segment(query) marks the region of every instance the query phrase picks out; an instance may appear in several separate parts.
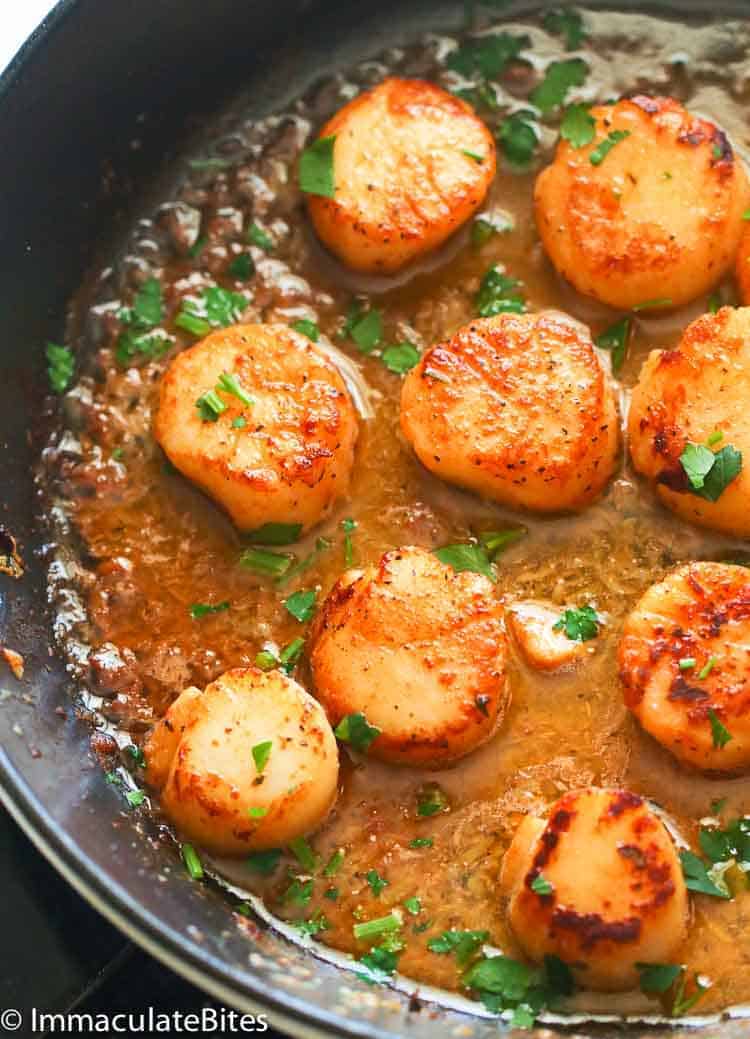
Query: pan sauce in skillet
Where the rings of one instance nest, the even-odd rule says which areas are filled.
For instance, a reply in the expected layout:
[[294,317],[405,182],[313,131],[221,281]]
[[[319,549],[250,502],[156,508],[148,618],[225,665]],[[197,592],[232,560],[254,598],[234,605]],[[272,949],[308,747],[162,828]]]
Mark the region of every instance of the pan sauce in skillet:
[[[680,560],[736,557],[742,546],[688,526],[665,511],[623,463],[602,499],[577,517],[530,518],[511,514],[438,481],[419,466],[397,431],[401,377],[338,333],[356,293],[382,312],[383,344],[410,341],[422,350],[476,316],[473,301],[483,274],[497,262],[519,280],[530,310],[557,307],[590,325],[595,336],[622,316],[577,295],[555,276],[537,238],[531,207],[533,176],[552,154],[558,119],[541,124],[541,144],[528,171],[513,171],[504,157],[483,216],[502,229],[477,246],[465,229],[420,274],[383,284],[345,272],[313,241],[296,184],[295,159],[323,120],[358,90],[392,72],[431,79],[451,88],[463,85],[444,66],[455,41],[442,37],[360,66],[345,78],[320,83],[287,114],[250,125],[236,108],[218,123],[213,149],[181,167],[171,199],[135,227],[124,251],[78,296],[68,329],[80,357],[81,378],[64,399],[64,425],[50,440],[43,477],[63,549],[52,571],[52,589],[60,608],[58,632],[85,687],[102,700],[101,713],[135,743],[186,685],[203,686],[230,667],[253,664],[260,649],[285,647],[306,632],[281,604],[291,591],[320,587],[319,602],[345,567],[345,519],[357,521],[351,536],[356,563],[375,562],[385,550],[405,543],[433,547],[522,523],[529,532],[497,558],[497,592],[509,602],[541,598],[563,607],[591,603],[607,621],[574,670],[545,674],[530,670],[515,652],[510,663],[512,706],[496,738],[448,771],[424,772],[342,757],[342,791],[332,816],[310,842],[323,864],[341,847],[345,859],[333,878],[317,871],[308,902],[284,900],[293,873],[307,874],[291,855],[266,879],[242,866],[226,867],[235,881],[260,894],[277,916],[302,921],[324,914],[329,926],[316,939],[361,956],[370,944],[353,940],[352,924],[403,908],[401,970],[408,977],[453,990],[461,983],[455,958],[429,951],[426,942],[448,928],[490,930],[490,944],[519,957],[496,886],[501,857],[524,813],[542,812],[565,791],[588,785],[622,785],[659,803],[684,841],[696,846],[697,825],[721,799],[724,822],[750,811],[747,781],[689,774],[639,729],[624,709],[615,652],[623,618],[646,588]],[[149,431],[159,379],[171,355],[195,338],[173,324],[182,298],[215,283],[246,295],[243,321],[316,321],[325,337],[351,359],[364,412],[350,498],[308,539],[292,548],[299,560],[314,552],[317,536],[330,540],[302,575],[280,588],[237,564],[245,543],[216,507],[167,466]],[[603,101],[635,89],[670,94],[723,127],[740,151],[749,144],[744,116],[750,93],[749,32],[741,24],[691,28],[641,16],[585,14],[588,38],[577,52],[590,67],[584,84],[568,100]],[[707,1012],[750,1000],[749,893],[727,901],[694,895],[690,933],[678,960],[713,983],[698,1006]],[[533,21],[501,27],[532,42],[498,79],[499,111],[479,109],[492,127],[522,104],[551,61],[570,57],[560,36]],[[157,358],[123,356],[119,312],[150,277],[159,279],[172,350]],[[623,406],[648,349],[676,344],[682,329],[708,305],[701,301],[668,316],[637,315],[628,356],[619,374]],[[637,993],[614,997],[579,993],[578,1008],[659,1012],[659,1001]],[[418,816],[419,791],[437,782],[449,800],[450,812]],[[256,273],[244,281],[226,270],[239,252],[252,254]],[[270,236],[270,249],[246,244],[253,223]],[[225,604],[228,608],[193,619],[192,604]],[[367,874],[372,869],[388,883],[376,894]],[[414,916],[402,906],[416,895],[422,906]],[[309,686],[304,657],[294,675]],[[728,281],[721,294],[732,303],[734,288]]]

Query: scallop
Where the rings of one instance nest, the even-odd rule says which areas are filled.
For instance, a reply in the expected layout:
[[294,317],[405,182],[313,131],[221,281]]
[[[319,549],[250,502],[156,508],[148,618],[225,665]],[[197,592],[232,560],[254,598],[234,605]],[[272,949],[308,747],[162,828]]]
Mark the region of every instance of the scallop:
[[662,581],[651,586],[626,619],[619,649],[619,663],[626,704],[646,731],[679,760],[703,770],[727,772],[746,771],[750,766],[750,572],[742,566],[711,562],[693,562],[672,572]]
[[554,268],[579,291],[617,308],[627,309],[647,302],[664,307],[683,305],[711,289],[732,266],[742,231],[742,215],[750,200],[747,175],[724,133],[712,123],[689,113],[673,98],[639,96],[590,110],[595,122],[593,141],[581,147],[561,139],[553,162],[539,174],[535,188],[535,206],[538,229]]
[[688,912],[687,893],[676,848],[663,822],[639,796],[626,790],[589,788],[565,794],[550,810],[545,820],[528,815],[519,827],[503,859],[500,886],[509,899],[509,920],[516,939],[531,960],[541,963],[546,955],[556,956],[570,966],[580,986],[605,991],[627,990],[638,985],[638,963],[670,963],[686,935]]
[[457,760],[488,741],[501,723],[510,698],[505,674],[506,642],[501,608],[489,579],[472,572],[457,573],[424,548],[405,547],[385,553],[376,566],[346,572],[334,587],[317,615],[310,641],[310,660],[315,692],[333,725],[352,715],[362,714],[368,724],[381,731],[367,751],[372,756],[395,764],[438,767]]
[[270,523],[298,524],[306,531],[331,512],[334,502],[348,491],[358,427],[355,409],[344,382],[334,365],[303,336],[282,324],[268,325],[239,325],[217,331],[175,357],[162,379],[154,435],[175,467],[224,508],[240,531],[252,531]]
[[[747,404],[750,387],[750,308],[722,308],[718,313],[702,315],[687,327],[676,349],[652,352],[645,362],[632,395],[628,424],[630,453],[636,469],[653,483],[660,499],[683,519],[720,531],[745,537],[750,536],[750,477],[743,467],[743,458],[750,458],[750,414]],[[708,451],[717,456],[713,462]]]
[[201,691],[192,687],[185,690],[153,729],[144,748],[147,782],[159,792],[162,810],[182,836],[219,855],[236,856],[284,845],[319,828],[336,799],[338,779],[338,752],[335,738],[321,706],[296,682],[277,671],[264,673],[252,667],[229,670]]
[[544,513],[582,509],[599,495],[615,469],[619,442],[618,414],[613,391],[585,327],[559,312],[537,314],[504,314],[474,321],[458,330],[450,340],[430,348],[404,381],[401,400],[401,430],[424,466],[441,478],[503,504]]
[[312,223],[321,241],[350,268],[365,273],[393,273],[442,244],[475,213],[483,201],[496,173],[496,153],[493,136],[467,103],[425,80],[393,78],[386,80],[346,104],[320,131],[320,139],[334,137],[333,162],[335,189],[333,197],[308,194],[307,203]]

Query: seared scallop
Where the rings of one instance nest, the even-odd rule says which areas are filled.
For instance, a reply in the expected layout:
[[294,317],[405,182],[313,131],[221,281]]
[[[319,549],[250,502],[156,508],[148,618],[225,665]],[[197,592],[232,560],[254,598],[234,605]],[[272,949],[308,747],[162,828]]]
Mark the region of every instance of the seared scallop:
[[294,681],[277,671],[265,673],[253,668],[238,668],[225,673],[202,691],[192,688],[185,690],[153,730],[144,748],[148,782],[159,791],[161,808],[182,835],[219,855],[236,856],[285,844],[318,828],[335,802],[338,778],[338,750],[333,732],[320,705]]
[[330,593],[317,616],[310,639],[310,661],[316,694],[334,727],[349,715],[363,714],[368,723],[381,731],[367,751],[370,755],[396,764],[439,766],[455,761],[489,740],[503,719],[509,697],[505,674],[506,644],[501,607],[487,578],[471,572],[457,573],[424,548],[407,547],[385,553],[377,566],[345,573]]
[[173,465],[223,507],[240,530],[251,531],[272,522],[313,526],[329,512],[335,500],[348,490],[358,426],[354,406],[339,372],[306,338],[283,325],[240,325],[214,332],[199,343],[176,356],[162,380],[153,433]]
[[[635,468],[654,483],[660,499],[682,518],[720,531],[745,537],[750,535],[750,476],[743,467],[743,458],[750,459],[750,308],[723,308],[716,314],[703,315],[687,327],[676,350],[653,351],[644,364],[632,396],[628,422],[630,451]],[[714,463],[709,452],[718,457]]]
[[711,562],[695,562],[674,571],[647,591],[626,620],[619,650],[620,673],[624,686],[626,703],[643,727],[678,759],[705,770],[731,772],[750,768],[750,573],[745,567]]
[[529,601],[511,604],[506,611],[506,620],[511,633],[525,661],[531,668],[541,671],[553,671],[572,665],[587,652],[583,641],[570,639],[560,627],[561,610],[545,603]]
[[374,273],[392,273],[440,245],[474,214],[484,199],[496,172],[496,154],[493,136],[468,104],[433,84],[420,80],[389,78],[346,104],[321,130],[320,138],[336,137],[333,150],[334,197],[306,196],[312,222],[321,241],[353,270]]
[[682,305],[708,291],[732,266],[742,230],[742,214],[750,199],[747,174],[723,132],[712,123],[689,113],[673,98],[638,96],[590,111],[595,120],[595,138],[582,148],[561,139],[553,163],[540,173],[535,186],[536,219],[544,246],[555,268],[579,291],[617,308],[630,308],[648,302],[665,307]]
[[663,822],[640,797],[628,791],[590,788],[566,794],[552,807],[546,820],[529,817],[520,825],[503,861],[500,883],[509,900],[510,924],[520,945],[531,960],[541,963],[546,955],[554,955],[568,964],[583,987],[607,991],[624,990],[638,985],[638,963],[669,963],[686,934],[688,906],[686,889],[676,848]]
[[401,400],[401,428],[423,466],[442,478],[506,505],[545,512],[582,509],[602,491],[614,470],[619,442],[618,417],[614,394],[585,327],[562,313],[550,312],[539,314],[506,314],[473,321],[444,343],[431,347],[405,379]]

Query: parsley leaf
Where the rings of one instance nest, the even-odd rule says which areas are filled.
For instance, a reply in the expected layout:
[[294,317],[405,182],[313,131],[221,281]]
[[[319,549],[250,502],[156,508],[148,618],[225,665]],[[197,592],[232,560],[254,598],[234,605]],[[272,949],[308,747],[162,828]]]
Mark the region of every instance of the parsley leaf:
[[255,544],[282,546],[290,544],[298,540],[302,530],[302,523],[286,523],[268,522],[248,535],[250,541]]
[[307,147],[300,155],[298,173],[298,183],[301,190],[306,193],[324,197],[333,198],[335,194],[334,159],[334,149],[336,136],[332,135],[324,138],[320,138]]
[[468,78],[479,77],[486,79],[496,79],[505,69],[510,62],[518,57],[522,51],[532,45],[528,35],[516,36],[505,32],[501,33],[470,39],[448,55],[446,62],[448,68]]
[[345,716],[336,727],[334,731],[337,738],[343,742],[348,743],[353,749],[365,754],[376,738],[381,735],[381,730],[375,726],[370,725],[362,712],[357,712]]
[[588,604],[580,608],[566,609],[560,618],[553,626],[554,631],[564,630],[566,637],[571,640],[583,642],[597,637],[601,622],[594,608]]
[[627,317],[606,328],[595,340],[595,345],[601,349],[611,351],[613,373],[619,372],[626,357],[632,326],[631,318]]
[[251,854],[246,861],[246,865],[251,871],[264,876],[269,876],[274,872],[278,865],[282,854],[281,849],[268,849]]
[[679,855],[687,888],[692,891],[705,894],[714,897],[726,899],[730,898],[729,893],[721,890],[711,878],[705,865],[701,859],[691,851],[681,850]]
[[713,709],[709,709],[708,714],[712,733],[713,747],[716,749],[723,749],[725,745],[733,739],[732,735],[726,727],[722,723]]
[[417,814],[421,817],[430,817],[437,814],[450,811],[450,804],[447,796],[440,786],[436,783],[430,783],[425,785],[418,791],[417,800]]
[[647,994],[665,994],[682,973],[683,969],[680,965],[635,963],[640,975],[640,990]]
[[578,103],[567,107],[564,111],[560,127],[560,136],[576,148],[584,147],[594,139],[596,122],[587,105]]
[[412,897],[405,899],[403,905],[411,915],[418,915],[422,910],[421,899],[417,896],[412,896]]
[[725,489],[742,472],[742,453],[728,444],[715,454],[707,446],[688,442],[680,457],[680,463],[687,477],[690,492],[711,502],[717,501]]
[[323,877],[329,877],[334,876],[339,870],[345,859],[345,854],[344,849],[340,848],[333,852],[332,854],[323,870]]
[[397,374],[404,374],[411,370],[419,361],[421,355],[418,349],[411,343],[406,341],[387,347],[382,353],[382,360],[388,370]]
[[696,490],[703,488],[707,476],[714,464],[715,460],[714,453],[706,446],[688,442],[680,458],[681,465],[687,476],[691,489]]
[[532,92],[530,96],[530,102],[545,114],[563,103],[570,88],[582,85],[588,73],[588,66],[584,60],[579,58],[574,58],[551,63],[547,69],[543,80]]
[[318,857],[304,837],[298,837],[289,842],[289,848],[305,870],[312,872],[318,867]]
[[620,142],[630,136],[630,131],[626,130],[617,130],[610,132],[589,155],[589,160],[592,165],[597,166],[601,165],[604,160],[611,150]]
[[289,904],[304,906],[308,904],[312,896],[313,888],[313,880],[310,879],[304,882],[297,878],[295,878],[287,889],[282,897],[283,902]]
[[194,847],[190,843],[186,843],[181,846],[181,854],[189,876],[194,880],[201,880],[204,876],[204,872],[201,861]]
[[320,332],[318,326],[314,321],[307,319],[300,319],[292,323],[291,328],[301,334],[305,336],[313,342],[319,341]]
[[256,223],[252,223],[248,229],[247,234],[247,238],[248,242],[257,246],[265,251],[269,251],[273,249],[274,243],[270,235]]
[[443,563],[452,567],[457,574],[465,571],[477,573],[486,577],[495,584],[497,579],[492,565],[484,548],[477,544],[452,544],[434,550],[434,555]]
[[228,405],[222,400],[214,390],[209,390],[198,398],[195,403],[197,410],[202,421],[207,422],[216,422],[222,413],[227,410]]
[[578,11],[568,8],[564,8],[547,12],[543,20],[543,27],[551,33],[560,35],[564,37],[567,50],[577,50],[587,35],[583,23],[583,19]]
[[255,266],[252,257],[247,253],[239,253],[229,264],[227,270],[230,276],[238,280],[247,281],[255,272]]
[[428,940],[427,947],[432,952],[443,955],[453,953],[459,966],[464,966],[471,960],[482,945],[489,937],[489,932],[485,930],[453,930],[443,931],[440,936]]
[[331,926],[329,921],[319,909],[311,918],[307,920],[297,921],[294,926],[304,935],[314,936],[322,931],[328,930]]
[[496,132],[496,137],[505,156],[512,166],[519,170],[525,169],[531,161],[538,145],[539,137],[534,114],[527,110],[513,113],[504,119]]
[[475,298],[475,305],[480,316],[488,317],[507,312],[522,313],[526,311],[526,305],[522,296],[515,291],[521,283],[516,279],[505,274],[497,265],[493,265],[485,274],[482,279],[479,290]]
[[146,280],[136,294],[132,309],[132,321],[144,328],[153,328],[161,322],[164,316],[161,286],[158,279],[152,277]]
[[199,619],[207,615],[222,612],[229,609],[230,605],[229,601],[223,601],[217,604],[208,604],[196,603],[191,605],[189,610],[190,614],[193,619]]
[[372,308],[352,324],[350,330],[351,337],[362,353],[369,353],[376,348],[382,339],[382,318],[380,312]]
[[130,807],[134,808],[139,806],[145,801],[145,793],[139,789],[127,791],[126,799]]
[[359,962],[376,976],[373,980],[377,980],[379,975],[392,975],[395,971],[397,966],[398,952],[388,944],[385,943],[381,945],[372,947],[369,952],[360,958]]
[[270,757],[273,745],[273,740],[268,740],[257,744],[253,747],[251,752],[257,773],[263,773]]
[[294,593],[283,602],[288,612],[297,620],[302,623],[309,621],[315,613],[317,592],[315,589],[301,590]]
[[49,342],[46,347],[47,372],[51,388],[55,393],[60,394],[66,390],[72,378],[75,364],[74,355],[69,348]]
[[493,561],[512,544],[516,541],[524,537],[528,532],[527,527],[518,527],[516,528],[509,528],[504,530],[483,532],[479,534],[479,539],[489,559]]
[[385,887],[389,886],[389,881],[381,876],[376,869],[371,869],[367,872],[366,877],[367,881],[374,895],[378,897]]
[[409,843],[409,847],[413,849],[425,848],[432,847],[434,843],[434,838],[429,837],[427,838],[414,838]]
[[540,895],[544,896],[551,895],[554,891],[554,886],[539,872],[534,878],[531,884],[531,890]]

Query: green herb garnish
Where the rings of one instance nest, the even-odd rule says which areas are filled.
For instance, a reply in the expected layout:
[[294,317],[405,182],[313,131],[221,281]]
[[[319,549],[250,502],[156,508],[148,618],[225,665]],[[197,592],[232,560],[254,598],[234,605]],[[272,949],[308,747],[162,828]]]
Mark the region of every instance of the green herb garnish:
[[323,877],[329,877],[334,876],[339,870],[345,859],[345,853],[343,849],[339,848],[332,854],[323,870]]
[[478,164],[482,164],[485,160],[485,156],[479,154],[475,152],[466,149],[462,149],[462,154],[469,158],[473,161]]
[[488,578],[492,583],[496,583],[497,578],[492,564],[483,546],[478,544],[455,544],[444,546],[434,550],[434,555],[443,563],[452,567],[456,573],[467,571],[477,573]]
[[546,896],[552,894],[554,891],[554,886],[539,872],[534,878],[531,884],[531,890],[542,896]]
[[248,538],[253,544],[282,546],[297,542],[304,526],[300,523],[278,523],[272,522],[264,525],[249,534]]
[[586,605],[580,608],[566,609],[561,617],[553,626],[554,631],[564,630],[568,639],[582,642],[596,638],[599,632],[599,627],[602,623],[593,607]]
[[618,143],[630,136],[630,131],[624,130],[616,130],[609,133],[589,155],[589,160],[592,165],[597,166],[601,165],[605,158]]
[[250,279],[255,272],[255,266],[251,255],[247,253],[239,253],[230,263],[227,268],[229,275],[237,280],[245,281]]
[[209,390],[197,399],[195,403],[197,409],[200,417],[203,422],[216,422],[222,413],[227,410],[228,405],[219,397],[215,390]]
[[268,252],[272,250],[274,246],[273,238],[256,223],[252,223],[248,229],[247,234],[247,241]]
[[385,348],[382,353],[382,360],[388,370],[397,374],[404,374],[411,370],[419,361],[421,355],[418,349],[410,342],[402,342]]
[[521,283],[516,279],[505,274],[497,265],[493,265],[483,276],[475,301],[475,305],[480,316],[488,317],[507,312],[522,313],[526,311],[526,305],[522,296],[516,291]]
[[401,922],[397,916],[390,914],[386,916],[359,923],[354,924],[353,929],[354,937],[358,940],[363,940],[377,937],[383,934],[391,933],[399,931],[401,926]]
[[726,891],[721,889],[710,877],[706,866],[702,860],[691,851],[681,850],[679,854],[684,876],[686,887],[692,891],[723,899],[730,899],[730,894]]
[[524,537],[528,532],[526,527],[518,527],[516,528],[509,528],[504,530],[483,532],[479,534],[479,539],[489,559],[493,561],[512,544]]
[[596,122],[587,105],[578,103],[567,107],[563,114],[560,127],[560,136],[567,141],[575,148],[581,148],[589,144],[595,137],[596,129]]
[[421,817],[430,817],[437,814],[450,811],[450,804],[447,796],[440,786],[436,783],[428,783],[419,790],[417,797],[417,814]]
[[531,103],[545,113],[564,103],[565,97],[570,89],[583,84],[588,73],[588,66],[584,60],[579,58],[574,58],[551,63],[547,69],[543,81],[532,92],[530,96]]
[[453,953],[459,966],[465,966],[476,954],[482,945],[489,937],[489,932],[482,930],[478,931],[466,930],[450,930],[442,932],[440,936],[428,940],[427,947],[431,952],[443,955]]
[[331,548],[332,543],[328,538],[319,537],[316,540],[314,549],[305,557],[292,565],[289,569],[282,572],[277,578],[277,584],[286,584],[293,579],[297,577],[311,567],[316,561],[321,553]]
[[670,989],[684,969],[680,965],[635,963],[640,975],[640,990],[647,994],[664,994]]
[[500,33],[467,40],[448,55],[446,62],[447,67],[467,78],[480,77],[484,79],[496,79],[502,73],[509,63],[520,55],[521,51],[531,45],[531,40],[527,35],[515,36],[508,33]]
[[299,878],[295,878],[282,896],[282,902],[289,904],[304,906],[308,904],[312,896],[313,890],[313,879],[302,882]]
[[606,328],[595,340],[595,345],[601,349],[611,351],[613,373],[619,372],[626,357],[633,322],[627,317]]
[[366,879],[374,895],[378,897],[387,885],[389,887],[389,881],[381,876],[376,869],[370,869],[366,875]]
[[287,573],[294,562],[291,556],[272,552],[256,547],[250,547],[241,554],[239,561],[241,566],[263,576],[273,577],[277,579]]
[[140,806],[145,801],[145,793],[139,789],[131,790],[126,793],[126,799],[130,807],[134,808]]
[[317,323],[309,319],[300,319],[292,323],[291,328],[297,332],[303,335],[313,342],[319,341],[320,332]]
[[299,837],[289,842],[289,848],[305,870],[312,872],[317,868],[319,861],[318,857],[304,837]]
[[713,744],[715,749],[721,749],[733,739],[732,735],[726,727],[722,723],[713,709],[709,709],[708,714],[711,727]]
[[413,849],[428,848],[433,846],[434,842],[434,838],[430,837],[425,838],[414,838],[409,843],[409,847]]
[[217,604],[208,604],[196,603],[191,605],[189,609],[190,615],[193,619],[199,619],[210,614],[214,614],[228,610],[231,607],[229,601],[223,601]]
[[546,12],[543,21],[544,28],[551,33],[560,35],[564,38],[567,51],[578,49],[586,36],[583,20],[579,12],[569,8],[563,8]]
[[421,899],[417,896],[412,896],[412,897],[405,899],[403,904],[407,911],[412,915],[418,915],[422,910]]
[[192,844],[186,843],[181,845],[181,853],[188,873],[193,880],[201,880],[204,876],[204,872],[201,861],[195,849]]
[[324,197],[333,198],[335,194],[334,159],[334,149],[336,138],[336,135],[320,138],[307,147],[300,155],[298,173],[298,183],[301,190],[306,193]]
[[225,327],[236,323],[247,306],[248,300],[243,294],[225,289],[219,286],[210,286],[203,289],[198,301],[183,298],[180,312],[175,319],[175,325],[197,336],[205,336],[214,328]]
[[375,726],[370,725],[362,712],[355,712],[344,717],[335,728],[334,732],[338,739],[349,744],[353,749],[361,753],[366,753],[376,738],[381,735],[381,730]]
[[346,567],[351,567],[354,562],[354,550],[352,534],[357,526],[356,521],[351,518],[345,518],[341,523],[341,527],[344,532],[344,558]]
[[268,813],[268,807],[263,807],[258,806],[256,807],[250,807],[247,811],[248,817],[255,819],[260,819],[265,817]]
[[[742,472],[742,454],[731,445],[727,445],[717,452],[713,452],[709,446],[688,442],[680,457],[680,463],[687,477],[689,492],[712,502],[716,502],[725,489]],[[708,443],[713,444],[717,443],[714,433]]]
[[267,740],[253,746],[251,751],[257,774],[259,774],[264,771],[270,757],[273,745],[273,740]]
[[294,618],[302,623],[309,621],[315,613],[317,592],[315,589],[297,591],[283,602],[287,610]]
[[253,853],[247,858],[246,865],[251,871],[267,877],[272,874],[278,866],[282,853],[281,849],[267,849],[269,850],[260,851]]
[[234,396],[247,406],[251,406],[254,402],[244,389],[236,376],[227,372],[223,372],[218,379],[216,386],[216,390]]
[[70,349],[50,342],[46,347],[47,370],[50,386],[55,393],[62,394],[70,384],[74,372],[75,362],[74,355]]
[[505,157],[513,167],[520,171],[526,168],[532,160],[539,141],[539,135],[536,124],[534,113],[527,110],[523,110],[511,114],[504,119],[496,132],[496,137]]

